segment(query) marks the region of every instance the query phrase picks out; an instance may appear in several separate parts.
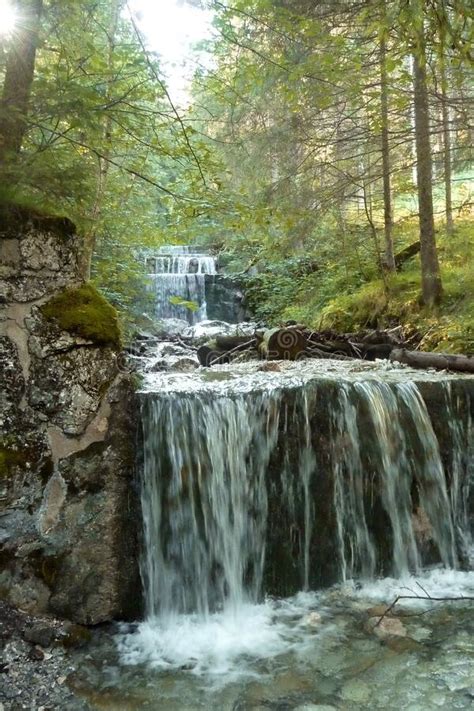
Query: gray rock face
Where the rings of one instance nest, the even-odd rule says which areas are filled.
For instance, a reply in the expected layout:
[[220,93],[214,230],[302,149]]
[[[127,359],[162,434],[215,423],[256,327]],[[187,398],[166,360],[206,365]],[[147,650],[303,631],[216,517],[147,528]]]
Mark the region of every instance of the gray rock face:
[[81,260],[74,225],[66,219],[41,216],[30,214],[23,210],[16,208],[7,210],[5,214],[1,214],[0,239],[0,300],[5,303],[12,302],[26,303],[52,293],[56,289],[81,281]]
[[140,606],[140,586],[137,559],[136,521],[138,504],[134,484],[135,398],[130,374],[120,372],[118,352],[71,335],[43,317],[39,306],[65,288],[82,282],[76,236],[68,221],[33,217],[20,213],[0,228],[0,287],[3,297],[0,318],[0,491],[2,506],[0,513],[0,597],[33,614],[51,613],[85,624],[95,624],[118,617],[137,616]]
[[245,320],[248,315],[245,305],[245,301],[242,286],[237,278],[221,274],[214,275],[206,275],[205,280],[205,291],[207,311],[208,318],[212,320],[219,320],[231,323],[238,323]]

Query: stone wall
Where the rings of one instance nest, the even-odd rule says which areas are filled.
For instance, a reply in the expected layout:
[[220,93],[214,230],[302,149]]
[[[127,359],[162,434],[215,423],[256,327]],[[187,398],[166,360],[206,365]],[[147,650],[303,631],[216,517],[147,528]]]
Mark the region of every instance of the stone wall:
[[0,375],[2,386],[0,401],[0,561],[0,597],[31,613],[51,613],[86,624],[138,615],[141,596],[137,560],[138,509],[134,478],[135,399],[131,376],[120,371],[120,351],[116,344],[109,347],[61,328],[54,318],[46,317],[41,308],[60,293],[83,284],[78,238],[72,224],[67,220],[33,215],[23,210],[0,210]]

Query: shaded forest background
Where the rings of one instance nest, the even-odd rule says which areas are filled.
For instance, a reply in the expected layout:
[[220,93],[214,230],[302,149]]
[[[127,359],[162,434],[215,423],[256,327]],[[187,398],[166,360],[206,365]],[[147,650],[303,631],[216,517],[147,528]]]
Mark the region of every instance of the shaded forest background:
[[176,107],[164,80],[158,56],[149,51],[136,20],[123,0],[16,0],[18,20],[13,33],[0,39],[0,124],[1,200],[39,211],[67,215],[78,225],[85,263],[90,266],[92,280],[118,308],[129,326],[148,308],[140,247],[170,243],[199,244],[215,252],[228,269],[240,273],[254,314],[274,324],[293,318],[316,328],[352,329],[402,324],[405,330],[422,333],[422,348],[474,352],[473,117],[473,20],[470,0],[241,0],[205,3],[215,11],[214,36],[195,53],[195,73],[188,105]]

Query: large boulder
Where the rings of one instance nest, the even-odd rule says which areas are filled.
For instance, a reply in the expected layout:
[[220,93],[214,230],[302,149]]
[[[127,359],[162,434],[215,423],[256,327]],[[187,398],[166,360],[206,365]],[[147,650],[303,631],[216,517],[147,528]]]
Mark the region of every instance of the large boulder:
[[0,402],[0,492],[3,506],[0,516],[0,597],[33,614],[51,613],[85,624],[96,624],[110,619],[136,616],[140,606],[140,587],[137,560],[136,522],[138,505],[134,481],[135,401],[132,377],[120,368],[120,335],[115,311],[92,286],[84,282],[74,225],[65,220],[34,215],[18,209],[3,210],[0,237],[2,307],[0,311],[0,376],[2,383]]

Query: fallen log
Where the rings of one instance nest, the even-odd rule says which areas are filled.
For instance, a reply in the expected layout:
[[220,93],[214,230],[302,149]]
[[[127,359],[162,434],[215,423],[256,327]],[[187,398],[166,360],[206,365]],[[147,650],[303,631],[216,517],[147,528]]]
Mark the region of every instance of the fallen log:
[[[200,346],[197,350],[196,354],[198,359],[201,366],[209,367],[218,358],[222,358],[221,362],[225,362],[225,356],[227,355],[227,351],[223,350],[218,350],[214,342],[210,342]],[[230,358],[229,360],[226,362],[230,362]]]
[[390,362],[396,362],[403,363],[415,368],[433,368],[439,370],[446,370],[458,372],[470,373],[474,374],[474,357],[470,357],[462,355],[442,354],[432,353],[426,352],[410,351],[400,348],[394,348],[390,355]]
[[396,254],[394,258],[395,262],[396,269],[399,270],[406,261],[420,252],[421,246],[420,240],[408,246]]
[[397,329],[346,334],[337,334],[331,331],[319,332],[311,331],[298,324],[288,326],[256,331],[254,336],[218,336],[198,348],[197,353],[200,364],[207,367],[230,362],[243,357],[271,360],[296,360],[306,358],[316,358],[344,360],[360,359],[365,360],[386,359],[403,363],[415,368],[430,368],[468,373],[474,373],[474,357],[458,355],[430,353],[408,350],[405,344],[400,342],[401,331]]
[[223,354],[218,355],[210,361],[209,365],[214,365],[225,362],[229,362],[233,360],[235,355],[244,351],[255,347],[257,343],[255,338],[248,340],[247,336],[247,340],[237,345],[233,348],[227,351]]
[[379,359],[388,359],[393,351],[393,345],[386,343],[379,343],[381,344],[365,345],[360,349],[360,353],[359,357],[365,360],[372,361]]
[[263,334],[262,339],[258,347],[261,357],[271,360],[296,360],[305,355],[307,340],[305,336],[298,328],[291,327],[285,328],[275,328],[266,330]]
[[400,346],[401,342],[399,329],[393,329],[390,331],[373,330],[360,334],[359,338],[355,337],[354,340],[367,345],[374,345],[389,344],[393,346]]
[[235,337],[226,341],[224,337],[219,337],[207,342],[199,347],[196,354],[198,358],[200,365],[207,367],[218,364],[229,363],[233,360],[236,355],[242,352],[256,347],[257,343],[256,339],[246,336],[243,341],[232,347],[226,347],[235,342]]
[[224,335],[225,336],[218,335],[213,339],[218,350],[231,350],[235,348],[245,344],[249,342],[252,336],[248,335],[236,335],[230,336]]

